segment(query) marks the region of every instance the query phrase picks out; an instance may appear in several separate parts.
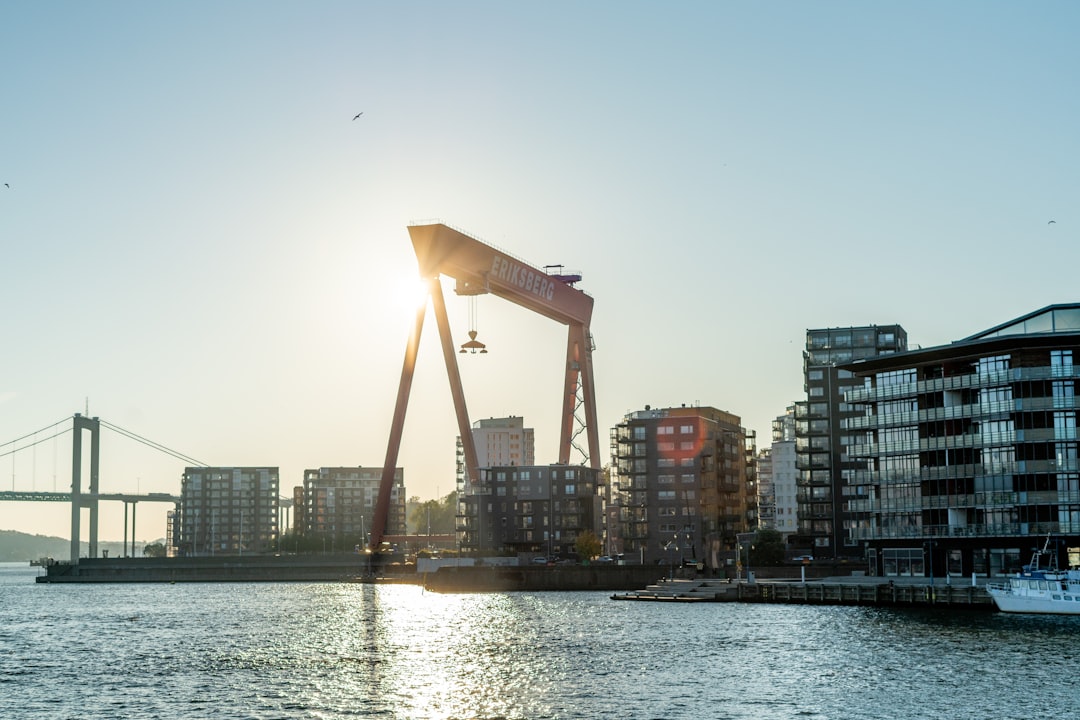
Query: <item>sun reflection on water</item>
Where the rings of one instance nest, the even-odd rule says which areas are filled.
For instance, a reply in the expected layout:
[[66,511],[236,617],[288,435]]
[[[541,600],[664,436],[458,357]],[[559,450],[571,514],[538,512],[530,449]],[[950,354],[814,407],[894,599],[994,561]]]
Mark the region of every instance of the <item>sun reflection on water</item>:
[[327,650],[339,665],[353,661],[361,665],[357,672],[338,672],[338,688],[323,687],[320,693],[335,691],[342,700],[360,703],[374,697],[393,706],[398,717],[423,717],[443,720],[478,717],[520,717],[522,707],[544,714],[541,704],[552,680],[536,660],[536,649],[544,643],[530,617],[530,600],[515,595],[433,595],[414,587],[352,585],[330,637],[325,638]]

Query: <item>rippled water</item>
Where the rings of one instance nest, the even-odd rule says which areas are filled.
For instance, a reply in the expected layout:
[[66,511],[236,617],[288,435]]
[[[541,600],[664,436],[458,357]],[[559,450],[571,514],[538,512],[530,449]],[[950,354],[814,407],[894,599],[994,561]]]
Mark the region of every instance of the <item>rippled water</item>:
[[[611,601],[607,593],[431,594],[415,586],[342,584],[36,585],[34,568],[0,564],[0,718],[803,718],[978,718],[1067,716],[1077,704],[1071,673],[1076,669],[1080,619],[947,611],[936,613],[862,608],[723,604],[663,604]],[[1022,713],[1006,706],[1023,697]]]

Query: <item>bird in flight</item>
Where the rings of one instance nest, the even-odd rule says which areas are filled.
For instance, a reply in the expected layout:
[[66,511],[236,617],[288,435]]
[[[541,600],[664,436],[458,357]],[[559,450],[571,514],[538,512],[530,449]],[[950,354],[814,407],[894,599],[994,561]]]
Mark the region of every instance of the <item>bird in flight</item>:
[[1050,224],[1056,224],[1056,222],[1055,220],[1051,220],[1047,223]]
[[354,121],[364,114],[363,113],[362,111],[361,111],[353,117],[353,119]]
[[10,185],[8,183],[4,183],[5,188],[10,188]]

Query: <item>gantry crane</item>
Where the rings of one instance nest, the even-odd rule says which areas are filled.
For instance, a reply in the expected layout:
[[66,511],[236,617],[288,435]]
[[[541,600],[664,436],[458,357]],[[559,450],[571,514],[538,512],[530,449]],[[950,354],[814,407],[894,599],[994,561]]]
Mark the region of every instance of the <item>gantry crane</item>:
[[[593,348],[590,326],[593,298],[572,286],[581,275],[563,273],[561,266],[546,266],[551,273],[540,270],[442,223],[410,226],[408,230],[437,322],[469,478],[475,483],[480,478],[477,457],[440,280],[443,274],[456,281],[455,292],[460,295],[472,296],[489,293],[568,326],[559,443],[559,463],[568,465],[575,434],[575,413],[580,403],[586,419],[582,421],[588,442],[588,463],[593,468],[600,469],[600,454],[591,353]],[[377,503],[374,512],[370,542],[371,550],[378,550],[384,534],[403,427],[427,305],[426,297],[417,312],[407,345]]]

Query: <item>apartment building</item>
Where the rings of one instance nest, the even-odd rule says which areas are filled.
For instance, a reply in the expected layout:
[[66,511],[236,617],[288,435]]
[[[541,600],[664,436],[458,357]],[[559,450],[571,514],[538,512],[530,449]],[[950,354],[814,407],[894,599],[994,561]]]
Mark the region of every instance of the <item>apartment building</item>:
[[758,529],[757,506],[756,437],[742,426],[739,416],[711,407],[682,407],[646,409],[628,414],[611,432],[611,475],[608,492],[609,518],[617,507],[618,524],[607,528],[614,550],[648,563],[673,559],[701,561],[716,571],[723,565],[723,555],[735,549],[738,535]]
[[482,554],[525,554],[566,557],[572,556],[578,536],[587,530],[600,537],[602,525],[602,504],[598,492],[602,471],[588,467],[555,464],[547,466],[507,466],[482,469],[480,482],[473,484],[470,493],[459,495],[458,528],[462,552]]
[[854,411],[844,421],[845,432],[854,440],[847,453],[858,467],[849,479],[856,491],[848,495],[848,514],[857,520],[848,528],[872,567],[882,575],[998,575],[1018,570],[1049,535],[1061,565],[1080,565],[1080,458],[1077,429],[1076,357],[1080,352],[1080,303],[1045,307],[950,344],[859,360],[837,367],[855,377],[844,398]]
[[[491,418],[475,421],[471,430],[476,450],[478,467],[483,468],[535,465],[534,429],[524,427],[524,421],[522,417],[509,416],[504,418]],[[456,442],[456,472],[458,493],[467,494],[469,485],[467,469],[465,465],[462,440],[459,435]]]
[[785,538],[798,532],[798,477],[795,429],[795,405],[789,407],[785,414],[777,417],[772,423],[772,442],[770,447],[771,497],[773,507],[771,528],[781,533]]
[[844,392],[862,383],[845,365],[853,361],[907,350],[907,333],[900,325],[870,326],[812,329],[807,331],[804,358],[804,378],[807,398],[795,405],[797,466],[799,471],[798,532],[790,538],[791,544],[822,558],[840,558],[858,556],[863,551],[850,531],[853,519],[846,511],[849,500],[857,499],[861,487],[848,482],[859,466],[848,456],[849,439],[843,434],[842,421],[858,412],[844,398]]
[[175,554],[182,556],[205,556],[267,552],[278,537],[279,474],[277,467],[187,467],[183,475],[174,533]]
[[[356,545],[367,547],[382,476],[382,467],[327,467],[305,470],[301,497],[303,511],[297,513],[297,528],[300,534],[310,538],[321,538],[326,541],[328,550],[352,550]],[[395,468],[386,526],[386,535],[403,535],[406,531],[406,493],[403,468]]]

